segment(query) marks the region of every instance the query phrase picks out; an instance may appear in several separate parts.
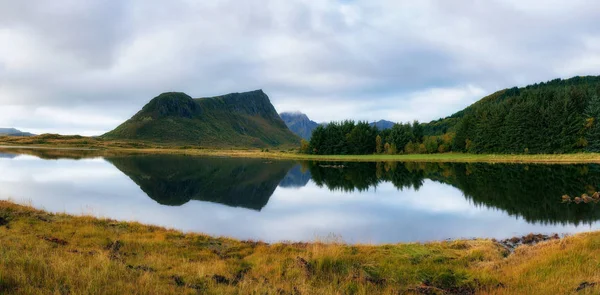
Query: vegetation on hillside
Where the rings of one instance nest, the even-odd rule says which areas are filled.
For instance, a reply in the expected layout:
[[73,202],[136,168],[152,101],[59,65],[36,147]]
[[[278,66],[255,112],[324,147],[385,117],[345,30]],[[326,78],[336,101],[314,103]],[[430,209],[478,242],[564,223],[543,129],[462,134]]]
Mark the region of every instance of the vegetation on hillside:
[[275,110],[266,94],[261,90],[243,93],[234,93],[217,97],[193,99],[184,93],[164,93],[153,99],[146,105],[138,113],[114,130],[104,134],[103,138],[113,140],[130,140],[177,145],[193,145],[205,147],[259,147],[282,146],[295,146],[299,144],[299,138],[288,129]]
[[[379,130],[373,127],[368,128],[366,122],[345,121],[318,127],[314,132],[310,143],[304,152],[322,155],[329,154],[368,154],[377,153],[398,154],[460,152],[475,153],[522,154],[547,154],[600,151],[600,76],[598,77],[577,77],[565,80],[557,79],[549,82],[532,85],[522,88],[514,88],[502,90],[484,98],[465,109],[449,117],[428,123],[397,124],[388,130]],[[360,147],[354,147],[358,143]]]
[[488,240],[448,241],[423,244],[369,245],[347,245],[333,240],[328,242],[267,244],[262,242],[215,238],[198,234],[187,234],[152,226],[87,217],[75,217],[59,214],[51,214],[0,200],[0,294],[278,294],[576,294],[593,294],[599,292],[600,233],[591,233],[545,242],[532,246],[522,245],[513,253],[503,244]]

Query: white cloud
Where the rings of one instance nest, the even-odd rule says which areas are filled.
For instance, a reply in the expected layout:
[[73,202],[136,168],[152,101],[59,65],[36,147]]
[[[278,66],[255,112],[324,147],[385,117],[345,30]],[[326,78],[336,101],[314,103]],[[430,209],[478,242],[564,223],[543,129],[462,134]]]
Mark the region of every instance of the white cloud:
[[[114,121],[127,119],[153,97],[164,91],[183,91],[196,97],[257,89],[265,89],[279,110],[301,110],[319,122],[349,118],[373,120],[380,119],[403,121],[435,119],[461,109],[487,93],[517,85],[521,86],[555,78],[597,73],[600,57],[597,53],[600,29],[596,24],[600,3],[593,1],[526,1],[504,0],[482,2],[462,1],[396,1],[390,0],[358,1],[304,1],[298,0],[234,1],[230,0],[196,1],[78,1],[68,0],[23,2],[0,0],[0,55],[0,114],[8,113],[4,109],[20,106],[32,114],[41,107],[57,114],[44,113],[33,120],[27,117],[11,115],[0,119],[0,124],[61,132],[104,132],[114,127]],[[83,111],[95,117],[76,127],[78,119],[58,120],[64,114]]]
[[450,88],[433,88],[407,93],[381,96],[374,100],[367,96],[344,104],[344,99],[340,97],[314,98],[305,98],[293,97],[276,104],[277,108],[283,110],[302,110],[312,119],[318,122],[338,121],[350,118],[372,122],[380,119],[384,119],[396,122],[410,122],[416,119],[423,121],[429,121],[450,115],[473,103],[484,96],[488,91],[473,85],[468,85]]

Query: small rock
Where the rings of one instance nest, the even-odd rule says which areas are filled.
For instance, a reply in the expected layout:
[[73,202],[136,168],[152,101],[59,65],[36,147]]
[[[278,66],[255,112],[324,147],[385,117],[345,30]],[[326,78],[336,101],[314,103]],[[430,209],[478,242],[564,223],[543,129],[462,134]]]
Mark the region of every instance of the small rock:
[[590,287],[594,287],[597,283],[593,282],[592,283],[588,282],[582,282],[576,289],[575,291],[578,292]]

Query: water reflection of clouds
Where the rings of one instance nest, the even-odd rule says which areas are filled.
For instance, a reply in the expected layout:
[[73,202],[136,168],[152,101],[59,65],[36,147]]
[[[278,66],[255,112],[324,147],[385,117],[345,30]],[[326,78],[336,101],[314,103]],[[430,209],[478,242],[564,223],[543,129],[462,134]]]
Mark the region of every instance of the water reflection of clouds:
[[362,242],[371,243],[439,240],[449,238],[493,237],[502,238],[534,232],[575,232],[598,229],[598,222],[591,226],[553,225],[530,224],[520,218],[513,217],[500,210],[474,205],[464,197],[461,191],[451,186],[428,180],[424,181],[423,186],[417,191],[410,189],[398,190],[390,183],[383,183],[367,191],[351,193],[320,188],[311,181],[304,187],[292,189],[278,188],[262,211],[230,207],[215,203],[194,201],[178,207],[163,206],[150,199],[132,180],[109,163],[101,160],[72,160],[46,161],[24,155],[25,161],[8,160],[0,162],[0,199],[12,198],[21,202],[31,202],[34,206],[55,212],[64,212],[76,214],[88,214],[122,220],[132,220],[189,231],[203,232],[211,235],[271,241],[292,240],[312,240],[334,234],[349,242]]

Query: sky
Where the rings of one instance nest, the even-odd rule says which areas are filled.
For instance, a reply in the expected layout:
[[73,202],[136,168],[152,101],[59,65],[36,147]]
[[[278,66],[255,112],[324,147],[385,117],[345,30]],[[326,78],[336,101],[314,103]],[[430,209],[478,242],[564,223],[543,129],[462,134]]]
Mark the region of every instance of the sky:
[[247,0],[243,1],[225,0],[113,0],[0,0],[0,127],[13,127],[36,133],[99,135],[112,129],[142,108],[149,100],[163,92],[182,91],[195,98],[260,89],[265,91],[278,111],[301,111],[317,122],[347,119],[372,121],[382,119],[398,122],[432,120],[447,116],[500,89],[579,75],[600,75],[600,1],[586,0],[458,0],[454,1],[356,0]]

